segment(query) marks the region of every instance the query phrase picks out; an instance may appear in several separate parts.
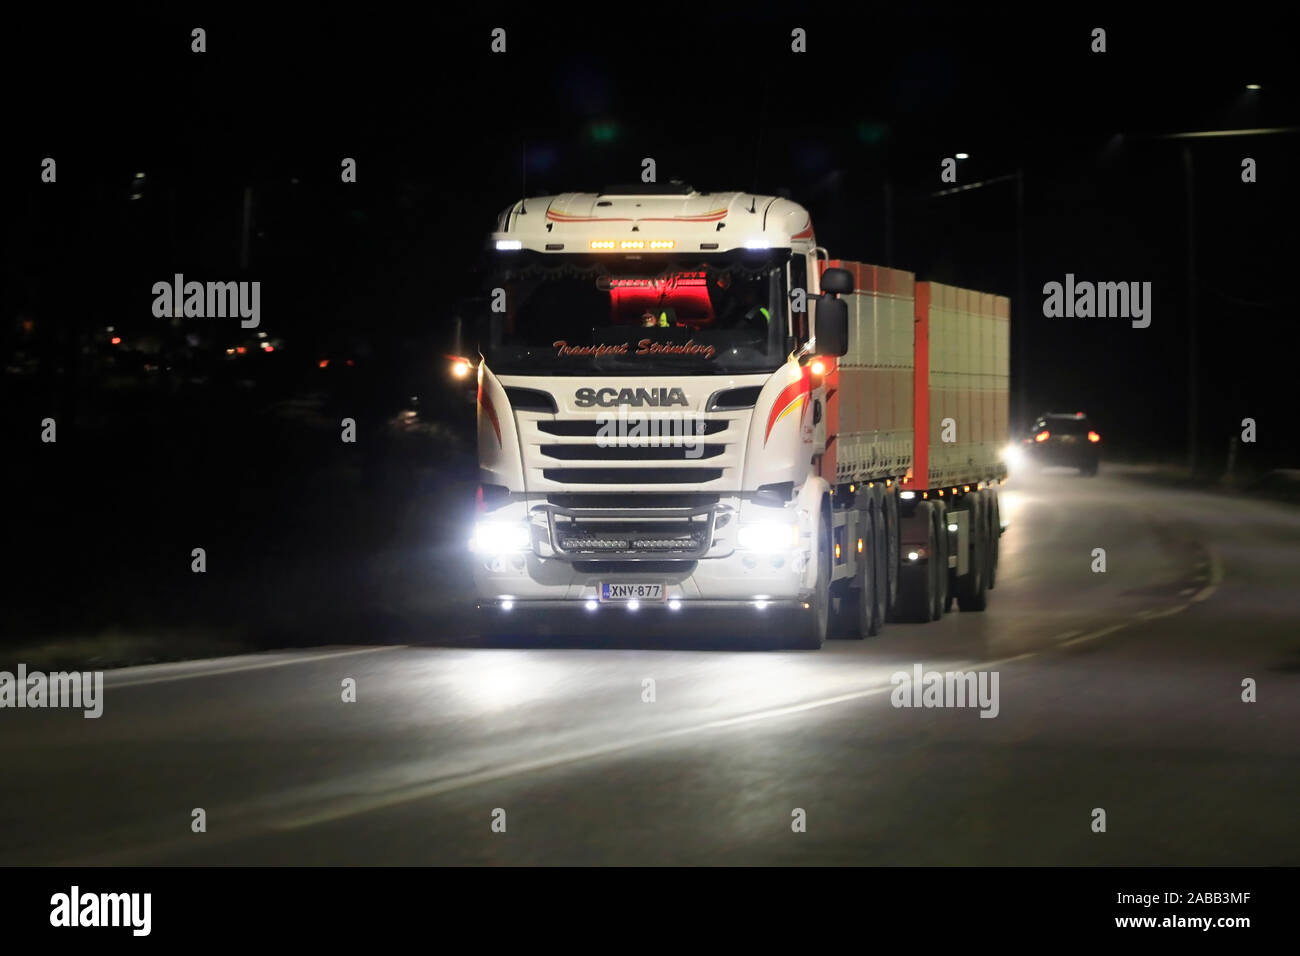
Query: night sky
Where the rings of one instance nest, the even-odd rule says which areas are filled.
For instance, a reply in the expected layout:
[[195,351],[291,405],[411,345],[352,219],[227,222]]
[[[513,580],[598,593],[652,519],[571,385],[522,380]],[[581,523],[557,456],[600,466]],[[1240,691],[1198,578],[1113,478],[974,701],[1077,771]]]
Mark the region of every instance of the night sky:
[[[1016,334],[1025,338],[1029,411],[1088,409],[1116,448],[1177,457],[1185,445],[1188,218],[1183,146],[1193,153],[1202,442],[1217,457],[1242,416],[1260,421],[1262,457],[1295,461],[1293,389],[1297,135],[1170,141],[1159,136],[1189,130],[1300,126],[1291,32],[1255,9],[1200,18],[1188,7],[1149,22],[1097,7],[1079,15],[951,12],[937,6],[891,18],[864,4],[808,15],[792,5],[761,16],[742,6],[705,17],[701,7],[603,4],[520,16],[503,11],[453,18],[441,11],[324,11],[179,14],[167,8],[89,19],[21,14],[0,42],[6,83],[4,348],[25,314],[71,331],[103,324],[147,328],[153,282],[181,271],[198,279],[262,279],[264,323],[290,341],[313,342],[352,329],[389,343],[446,330],[457,300],[477,292],[479,251],[497,213],[517,197],[635,180],[643,156],[655,157],[660,181],[678,177],[701,188],[785,192],[810,208],[819,240],[836,257],[891,264],[931,279],[1011,296]],[[1133,330],[1124,319],[1044,319],[1041,286],[1069,273],[1086,280],[1153,282],[1153,325]],[[935,199],[942,159],[963,150],[958,185],[1024,171],[1024,302],[1018,298],[1015,181]],[[249,272],[239,273],[241,199],[253,187],[254,235]],[[58,184],[39,182],[42,157],[58,159]],[[338,181],[343,156],[358,160],[357,184]],[[190,53],[192,27],[207,28],[208,53]],[[790,53],[791,28],[808,30],[808,53]],[[491,54],[489,32],[507,29],[507,54]],[[1090,53],[1091,29],[1107,29],[1107,53]],[[1258,183],[1241,183],[1241,159],[1257,160]],[[130,199],[138,171],[147,173],[140,200]]]

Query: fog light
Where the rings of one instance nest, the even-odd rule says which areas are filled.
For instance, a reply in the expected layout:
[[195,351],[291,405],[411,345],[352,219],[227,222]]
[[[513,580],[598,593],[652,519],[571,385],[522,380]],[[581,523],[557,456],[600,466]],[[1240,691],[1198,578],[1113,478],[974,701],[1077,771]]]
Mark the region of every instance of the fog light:
[[506,598],[501,601],[500,606],[503,611],[511,611],[515,603],[512,599]]
[[670,610],[675,611],[679,610],[681,607],[681,601],[677,599],[673,599],[668,602],[668,606]]
[[764,552],[776,552],[792,549],[798,545],[798,528],[795,524],[783,522],[762,522],[740,526],[737,539],[739,547],[749,550]]
[[639,601],[634,599],[627,602],[627,607],[629,611],[634,611],[638,610],[639,606]]
[[499,521],[483,521],[475,524],[469,544],[470,550],[476,553],[495,554],[505,554],[527,550],[532,544],[531,528],[528,524]]
[[916,551],[912,551],[908,553],[908,561],[916,561],[920,559],[920,554]]
[[598,606],[598,601],[590,599],[586,602],[585,606],[588,611],[592,611],[596,610]]

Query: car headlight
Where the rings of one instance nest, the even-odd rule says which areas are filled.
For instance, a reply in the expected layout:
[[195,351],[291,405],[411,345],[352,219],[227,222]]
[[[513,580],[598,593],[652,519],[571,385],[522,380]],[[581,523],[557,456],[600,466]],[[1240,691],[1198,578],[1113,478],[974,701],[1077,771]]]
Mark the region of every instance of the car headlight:
[[797,547],[799,538],[799,530],[796,524],[784,522],[760,522],[740,526],[737,538],[739,547],[748,550],[771,552],[785,551]]
[[527,524],[516,522],[490,521],[480,521],[475,524],[469,543],[470,550],[475,553],[484,554],[497,554],[523,551],[531,549],[532,541],[531,527]]

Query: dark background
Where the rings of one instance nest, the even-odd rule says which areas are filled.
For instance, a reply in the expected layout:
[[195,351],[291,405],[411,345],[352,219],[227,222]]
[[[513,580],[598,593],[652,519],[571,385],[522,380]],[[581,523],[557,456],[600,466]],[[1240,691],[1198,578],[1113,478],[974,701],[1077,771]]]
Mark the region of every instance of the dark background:
[[[1006,8],[885,14],[869,6],[732,8],[603,4],[517,12],[422,10],[139,7],[109,16],[12,14],[0,46],[6,97],[2,177],[5,246],[0,313],[7,507],[11,515],[10,634],[71,633],[191,620],[281,643],[316,632],[300,611],[309,595],[321,618],[373,627],[417,581],[405,554],[423,548],[473,479],[470,400],[446,376],[455,318],[480,287],[476,262],[497,213],[522,194],[594,189],[639,177],[641,157],[655,157],[660,181],[678,177],[703,189],[785,192],[811,209],[819,241],[834,256],[892,265],[928,278],[1013,298],[1013,389],[1028,399],[1023,412],[1087,409],[1112,455],[1186,462],[1189,303],[1197,308],[1198,469],[1215,478],[1242,417],[1257,419],[1260,441],[1239,451],[1239,467],[1255,473],[1297,463],[1293,390],[1296,134],[1169,141],[1170,132],[1298,125],[1295,59],[1286,22],[1254,9],[1203,15],[1181,6],[1143,18],[1122,6],[1075,14]],[[229,360],[238,322],[196,318],[176,326],[152,317],[152,284],[179,272],[198,281],[261,280],[263,324],[278,352]],[[1151,281],[1154,321],[1143,330],[1122,319],[1044,319],[1041,286],[1070,272],[1083,281]],[[960,151],[959,185],[1023,172],[1024,299],[1019,288],[1015,179],[940,198],[940,161]],[[348,557],[326,567],[329,550],[390,554],[389,570],[359,575]],[[209,542],[228,557],[205,576],[189,573],[189,549]],[[354,415],[366,440],[343,446],[336,422]],[[1188,290],[1188,210],[1194,208],[1196,283]],[[58,445],[40,444],[40,419],[57,418]],[[248,265],[240,267],[245,195],[250,198]],[[792,27],[808,30],[808,54],[790,53]],[[341,158],[357,159],[358,183],[339,182]],[[44,156],[58,160],[58,184],[39,181]],[[507,54],[490,53],[490,30],[507,29]],[[207,29],[207,53],[190,53],[192,27]],[[1094,26],[1107,29],[1107,53],[1089,52]],[[1258,183],[1240,182],[1244,156],[1258,161]],[[1185,146],[1196,168],[1190,203],[1184,169]]]

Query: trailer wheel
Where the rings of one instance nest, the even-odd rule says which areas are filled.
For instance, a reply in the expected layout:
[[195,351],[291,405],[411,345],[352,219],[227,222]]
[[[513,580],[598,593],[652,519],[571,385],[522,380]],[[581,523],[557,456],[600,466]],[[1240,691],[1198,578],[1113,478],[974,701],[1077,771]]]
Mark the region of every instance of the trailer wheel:
[[811,608],[800,612],[796,620],[796,629],[789,645],[797,649],[816,650],[824,646],[829,626],[830,590],[830,530],[823,515],[818,522],[817,553],[817,576],[814,591],[810,599]]
[[898,500],[896,494],[887,494],[884,500],[881,513],[884,520],[884,550],[887,586],[885,606],[886,620],[890,619],[897,607],[899,599],[899,521]]
[[958,581],[956,592],[958,606],[962,612],[986,610],[987,602],[987,564],[989,552],[986,530],[987,526],[986,504],[981,491],[968,495],[971,508],[969,558],[968,573]]
[[874,628],[871,632],[872,636],[878,635],[883,631],[887,618],[889,594],[889,576],[888,569],[889,559],[887,521],[886,513],[887,505],[882,499],[873,504],[872,517],[873,548],[871,565],[874,573],[875,607],[873,616],[874,620]]
[[934,601],[930,620],[939,620],[951,605],[951,597],[949,585],[948,557],[947,510],[943,502],[935,502],[932,511],[932,528],[933,544],[931,548],[930,568],[934,579],[933,594]]
[[927,538],[926,549],[928,554],[925,563],[906,561],[901,562],[899,573],[899,613],[901,621],[924,622],[932,620],[936,603],[937,578],[934,569],[934,562],[936,546],[933,507],[930,501],[923,501],[916,505],[914,517],[927,528]]
[[879,600],[879,596],[875,585],[876,579],[873,569],[874,564],[873,557],[876,544],[877,532],[872,511],[868,509],[862,513],[862,532],[864,539],[864,549],[857,563],[856,577],[858,585],[855,625],[855,636],[861,639],[875,635],[879,629],[875,616]]
[[990,488],[984,491],[987,502],[989,515],[988,526],[988,590],[994,590],[999,557],[1001,529],[999,500],[996,491]]

